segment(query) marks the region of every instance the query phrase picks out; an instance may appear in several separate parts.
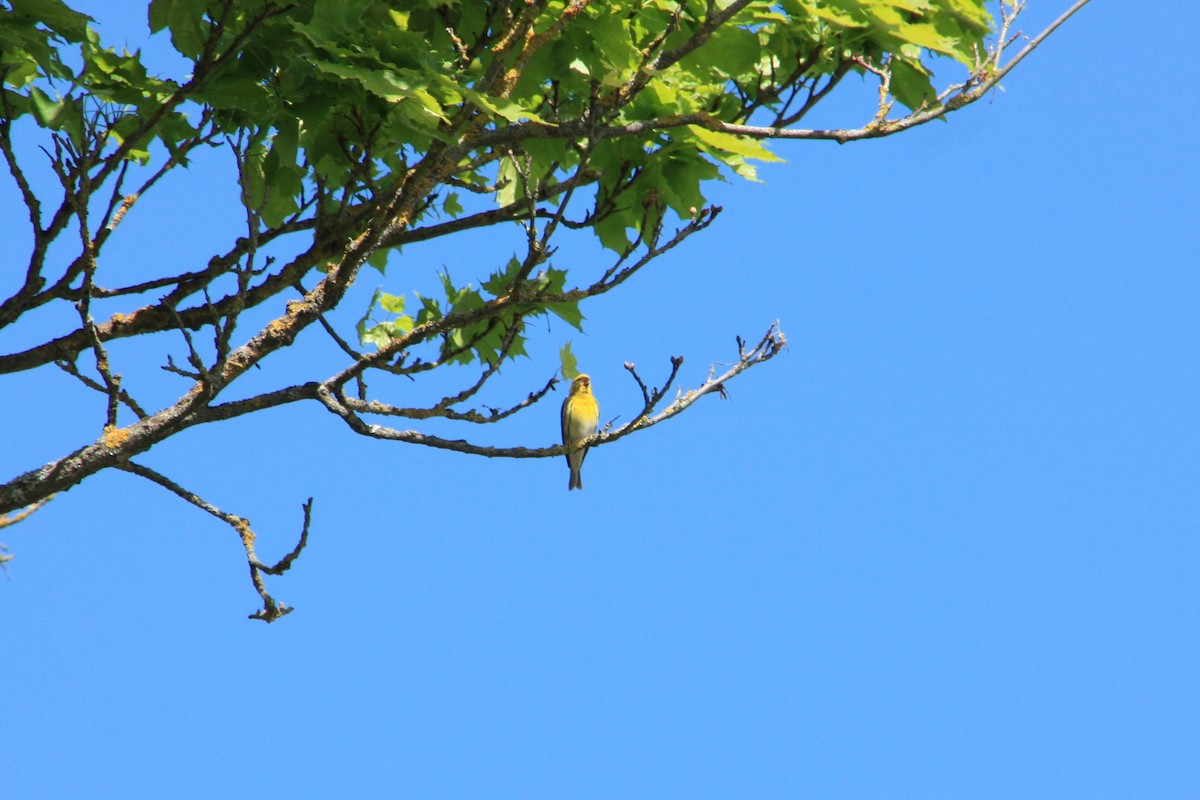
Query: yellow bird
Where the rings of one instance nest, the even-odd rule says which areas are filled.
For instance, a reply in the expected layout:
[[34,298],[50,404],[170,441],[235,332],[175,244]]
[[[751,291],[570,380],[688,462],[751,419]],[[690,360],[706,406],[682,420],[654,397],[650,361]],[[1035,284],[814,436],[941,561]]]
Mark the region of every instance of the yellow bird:
[[586,455],[587,447],[575,449],[574,445],[592,435],[596,430],[599,420],[599,406],[592,393],[590,376],[581,374],[574,378],[571,384],[568,397],[563,402],[561,413],[561,426],[563,442],[568,448],[566,456],[570,470],[569,489],[582,489],[581,467]]

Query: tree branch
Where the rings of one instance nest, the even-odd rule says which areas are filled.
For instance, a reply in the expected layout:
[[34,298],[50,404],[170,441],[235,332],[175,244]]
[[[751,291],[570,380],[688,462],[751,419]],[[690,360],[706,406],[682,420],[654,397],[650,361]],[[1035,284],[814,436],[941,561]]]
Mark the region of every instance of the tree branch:
[[[523,447],[496,447],[476,444],[462,439],[449,439],[425,434],[412,430],[400,430],[367,423],[329,388],[328,384],[323,384],[317,388],[317,399],[333,413],[340,417],[354,432],[373,438],[410,443],[492,458],[540,458],[560,456],[566,452],[566,446],[556,445],[533,448]],[[652,417],[640,412],[632,422],[611,431],[598,433],[580,445],[593,447],[610,443],[639,430],[650,427],[679,414],[707,394],[722,391],[724,384],[751,367],[764,363],[786,348],[786,340],[775,322],[755,346],[748,351],[740,347],[739,359],[719,376],[711,377],[695,389],[680,393],[673,403]],[[673,358],[672,378],[678,369]]]
[[297,546],[274,566],[268,566],[259,560],[254,549],[256,535],[251,528],[249,520],[223,511],[161,474],[147,467],[131,462],[122,462],[117,468],[153,482],[229,525],[237,532],[244,547],[253,585],[263,601],[263,607],[249,617],[269,623],[291,612],[293,608],[278,602],[267,591],[261,574],[279,575],[288,570],[307,544],[311,519],[312,497],[303,504],[304,520]]
[[1046,38],[1091,1],[1079,0],[1036,36],[1003,68],[993,71],[987,70],[944,103],[918,110],[898,119],[875,121],[859,129],[795,129],[773,126],[757,126],[725,122],[706,112],[680,114],[598,127],[585,120],[573,120],[551,125],[534,122],[515,123],[480,133],[472,143],[475,147],[493,147],[512,143],[526,138],[575,139],[590,136],[600,139],[641,136],[654,131],[670,129],[688,125],[696,125],[715,131],[758,139],[807,140],[823,140],[841,143],[885,137],[927,123],[975,102],[996,86],[1016,65],[1036,49]]
[[45,505],[57,495],[49,494],[30,504],[21,510],[11,514],[0,516],[0,528],[11,526],[25,520]]

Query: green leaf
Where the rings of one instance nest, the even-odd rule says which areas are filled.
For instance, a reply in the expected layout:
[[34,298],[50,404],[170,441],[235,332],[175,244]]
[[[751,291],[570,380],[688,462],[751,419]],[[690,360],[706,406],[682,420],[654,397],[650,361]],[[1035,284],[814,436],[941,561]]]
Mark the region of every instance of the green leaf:
[[[263,187],[262,199],[265,203],[262,208],[263,221],[270,227],[276,227],[299,209],[298,197],[302,191],[306,171],[296,163],[297,154],[298,120],[285,117],[279,123],[279,127],[270,138],[270,145],[261,164]],[[256,160],[261,150],[261,145],[253,150]]]
[[442,104],[428,90],[425,78],[414,71],[371,68],[345,63],[322,60],[315,60],[314,66],[326,73],[356,81],[371,93],[389,102],[399,102],[411,100],[429,117],[436,120],[447,121]]
[[[137,114],[127,114],[116,120],[107,130],[106,134],[111,141],[119,145],[124,145],[143,125],[144,120]],[[135,146],[127,153],[127,159],[143,165],[149,162],[148,141],[143,137],[142,141],[148,143],[140,146]],[[82,121],[80,121],[79,133],[82,138]]]
[[281,166],[289,167],[296,163],[296,152],[298,152],[298,142],[300,135],[300,121],[292,116],[285,116],[275,125],[275,136],[271,136],[271,155],[276,157]]
[[992,18],[983,4],[977,0],[942,0],[943,12],[951,17],[977,37],[984,35],[992,29]]
[[758,140],[747,137],[712,130],[695,125],[688,125],[688,130],[697,139],[705,145],[708,152],[715,150],[765,162],[783,162],[784,160],[770,151]]
[[390,250],[384,249],[377,249],[368,257],[366,263],[377,270],[382,274],[385,274],[388,259],[390,254]]
[[567,276],[567,271],[550,267],[538,275],[537,282],[537,287],[539,291],[555,294],[560,293],[564,290]]
[[636,69],[642,58],[640,51],[631,40],[630,32],[627,28],[627,18],[625,14],[618,14],[602,9],[597,17],[590,20],[589,33],[594,43],[596,55],[615,72],[614,80]]
[[9,111],[8,117],[15,120],[28,113],[30,102],[28,97],[9,90],[0,85],[0,101]]
[[149,24],[152,33],[166,28],[170,30],[173,45],[182,54],[193,59],[200,57],[207,39],[208,26],[204,19],[207,8],[207,0],[153,0],[149,7]]
[[718,75],[739,79],[751,72],[765,54],[758,40],[757,31],[736,27],[724,26],[714,32],[707,46],[694,50],[685,61],[685,65],[697,71],[711,71]]
[[830,6],[833,5],[822,1],[810,0],[804,3],[805,10],[813,16],[831,23],[839,27],[851,28],[856,27],[865,27],[866,22],[852,14],[846,13]]
[[571,301],[565,302],[550,303],[546,304],[546,308],[558,316],[576,329],[582,331],[582,323],[585,318],[579,309],[579,301]]
[[559,349],[560,365],[562,377],[567,381],[572,381],[580,372],[577,367],[577,360],[571,349],[572,342],[569,340]]
[[362,25],[364,13],[371,4],[372,0],[315,0],[309,26],[330,40],[337,40],[344,32],[357,29]]
[[402,315],[390,322],[390,327],[394,336],[397,338],[404,336],[411,332],[415,325],[414,321],[410,316]]
[[661,165],[660,196],[682,218],[690,218],[693,210],[705,206],[705,198],[701,191],[701,185],[720,176],[719,168],[709,162],[690,155],[681,155],[677,157],[673,156]]
[[511,158],[505,158],[499,168],[497,178],[497,201],[500,206],[507,206],[516,201],[519,184],[519,179],[515,164]]
[[508,350],[508,358],[513,359],[520,357],[530,357],[525,348],[525,343],[528,338],[519,334],[514,336]]
[[65,104],[62,100],[52,100],[37,86],[31,88],[29,93],[31,112],[41,126],[56,129]]
[[62,0],[10,0],[9,5],[16,14],[29,17],[38,21],[62,36],[68,41],[75,42],[83,41],[87,33],[87,23],[94,22],[93,18],[69,8]]
[[895,59],[891,65],[890,92],[899,102],[910,109],[917,109],[922,103],[933,102],[936,98],[936,92],[931,84],[928,72],[918,62],[914,63],[901,59]]
[[256,211],[261,209],[266,198],[267,184],[264,169],[267,151],[267,147],[261,138],[261,132],[255,134],[255,141],[247,150],[242,169],[243,201],[247,210]]
[[[4,83],[14,87],[22,87],[36,79],[39,73],[39,62],[28,53],[20,53],[24,58],[16,66],[10,67],[4,71],[3,76]],[[7,67],[12,61],[14,53],[7,53],[0,51],[0,56],[4,57],[0,63]],[[47,53],[47,59],[53,61],[56,57]]]
[[615,253],[623,253],[630,245],[627,230],[632,226],[628,222],[628,215],[624,213],[614,213],[599,220],[594,224],[593,228],[603,247]]
[[258,76],[251,73],[240,73],[229,70],[223,70],[208,81],[204,87],[202,97],[206,102],[219,109],[237,109],[245,111],[256,118],[270,114],[277,104]]
[[460,93],[473,103],[493,116],[515,123],[523,119],[546,124],[545,120],[535,113],[508,99],[496,98],[450,82],[453,91]]
[[382,291],[381,288],[376,288],[365,312],[356,325],[356,331],[360,341],[366,343],[366,337],[368,330],[370,330],[369,324],[372,320],[372,314],[378,303]]
[[405,308],[405,297],[402,295],[392,295],[384,293],[376,293],[380,307],[389,312],[396,314],[402,314]]
[[910,42],[933,51],[948,54],[954,54],[957,50],[957,41],[941,34],[933,25],[926,23],[900,25],[898,35]]
[[189,166],[189,160],[186,154],[179,149],[179,144],[197,135],[197,131],[190,123],[186,115],[181,113],[173,113],[165,117],[156,132],[158,138],[181,166],[185,167]]
[[367,345],[373,345],[377,348],[382,348],[388,345],[394,337],[390,328],[385,324],[377,324],[359,332],[359,337],[362,344]]
[[386,311],[399,314],[404,308],[404,297],[384,293],[378,287],[374,293],[366,311],[356,325],[356,329],[360,342],[381,347],[387,346],[392,340],[403,337],[412,331],[416,324],[412,317],[402,314],[390,320],[382,322],[374,322],[373,313],[376,308],[381,308]]
[[442,319],[443,315],[439,304],[436,299],[424,297],[418,293],[414,293],[415,297],[421,302],[422,307],[417,316],[416,321],[418,325],[422,325]]
[[295,193],[299,190],[303,174],[294,168],[286,171],[282,170],[270,177],[270,189],[261,211],[262,222],[269,228],[277,228],[300,209]]
[[482,288],[496,297],[503,295],[512,285],[521,269],[522,262],[514,256],[507,263],[505,268],[492,273],[488,280],[481,284]]

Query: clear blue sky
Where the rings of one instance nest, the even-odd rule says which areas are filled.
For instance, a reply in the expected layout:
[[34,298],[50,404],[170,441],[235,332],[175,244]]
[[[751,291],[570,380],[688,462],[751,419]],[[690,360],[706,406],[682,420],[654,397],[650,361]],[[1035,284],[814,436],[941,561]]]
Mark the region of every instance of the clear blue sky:
[[[1127,4],[1096,2],[1056,35],[989,99],[941,123],[880,142],[777,145],[788,164],[763,167],[764,185],[730,182],[710,194],[727,208],[719,223],[586,311],[585,337],[553,325],[529,361],[505,372],[504,400],[555,371],[554,347],[570,336],[608,417],[635,413],[637,394],[621,363],[663,376],[670,355],[685,355],[687,384],[779,318],[791,348],[674,421],[590,454],[584,491],[567,493],[564,462],[481,459],[357,438],[321,408],[297,408],[187,432],[142,460],[255,525],[265,560],[291,548],[304,498],[316,496],[311,544],[290,574],[269,584],[297,612],[270,627],[245,619],[256,606],[239,543],[228,528],[138,477],[106,473],[57,498],[34,518],[0,534],[16,555],[0,585],[3,789],[5,800],[40,798],[1192,798],[1200,796],[1200,238],[1193,28]],[[7,479],[97,435],[104,401],[49,372],[2,380],[0,467]],[[167,260],[206,255],[232,212],[215,179],[209,189],[176,179],[173,200],[127,220],[129,274]],[[409,290],[442,265],[467,279],[490,251],[476,243],[405,253],[413,265],[365,276],[361,289]],[[85,2],[109,42],[142,43],[146,30],[136,3]],[[557,396],[487,442],[544,445],[557,438]],[[120,370],[158,382],[165,403],[176,389],[127,349]],[[1032,0],[1023,27],[1039,29],[1067,0]],[[857,125],[870,114],[847,99],[823,113]],[[25,215],[5,182],[0,207],[12,226]],[[0,254],[10,274],[21,253]],[[0,331],[5,353],[21,344]]]

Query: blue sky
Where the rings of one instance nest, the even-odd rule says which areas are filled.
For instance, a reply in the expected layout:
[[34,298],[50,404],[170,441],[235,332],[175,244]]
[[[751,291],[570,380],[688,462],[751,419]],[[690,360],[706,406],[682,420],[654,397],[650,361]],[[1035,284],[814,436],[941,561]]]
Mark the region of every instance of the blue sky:
[[[779,319],[790,350],[673,421],[590,454],[584,491],[567,493],[563,460],[489,460],[357,438],[323,409],[305,406],[187,432],[142,459],[227,510],[252,519],[264,560],[291,549],[304,498],[316,496],[311,544],[290,573],[269,586],[297,612],[270,627],[244,618],[257,607],[239,543],[226,526],[130,474],[103,474],[59,497],[27,522],[0,532],[16,557],[1,583],[4,797],[825,798],[1190,798],[1200,786],[1200,587],[1200,401],[1197,104],[1185,81],[1195,32],[1115,3],[1093,3],[1020,67],[995,96],[940,123],[875,143],[776,145],[788,164],[763,166],[764,185],[733,181],[709,193],[726,209],[718,224],[586,308],[586,336],[555,324],[505,376],[500,395],[517,398],[556,370],[555,348],[567,338],[594,381],[605,419],[636,414],[637,389],[621,367],[628,360],[655,379],[681,354],[687,384]],[[48,371],[3,379],[1,470],[14,476],[97,435],[104,402]],[[198,184],[176,178],[165,200],[128,219],[114,268],[132,273],[203,252],[232,217],[215,171]],[[404,267],[365,276],[358,290],[408,291],[443,267],[462,277],[487,276],[479,257],[512,244],[471,241],[408,251]],[[543,446],[557,438],[558,395],[486,441]],[[177,389],[133,346],[113,350],[122,369],[162,403]],[[143,42],[141,13],[86,3],[108,41]],[[821,113],[850,126],[870,116],[853,91]],[[1067,3],[1033,0],[1022,27],[1037,30]],[[0,188],[4,218],[24,218],[8,183]],[[604,266],[584,247],[570,269]],[[289,355],[273,375],[305,366]],[[22,340],[0,331],[5,353]]]

